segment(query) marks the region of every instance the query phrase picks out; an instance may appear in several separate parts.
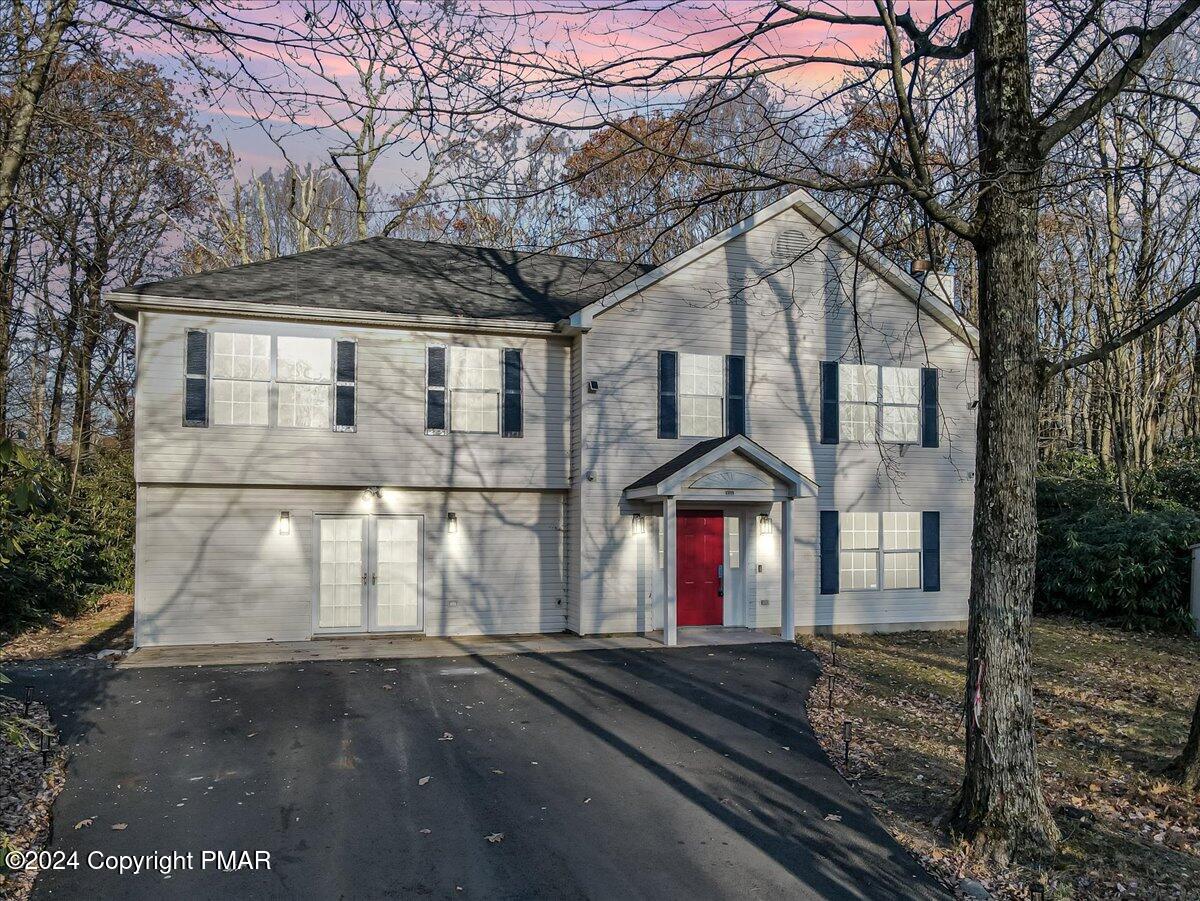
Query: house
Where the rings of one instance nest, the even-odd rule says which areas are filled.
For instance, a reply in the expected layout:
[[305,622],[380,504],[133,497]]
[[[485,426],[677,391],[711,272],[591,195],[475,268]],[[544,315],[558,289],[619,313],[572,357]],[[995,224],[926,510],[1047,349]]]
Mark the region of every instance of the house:
[[769,630],[867,630],[955,625],[966,620],[975,456],[975,333],[947,303],[948,277],[913,278],[887,261],[804,192],[796,192],[657,268],[383,238],[119,290],[111,299],[136,325],[136,642],[140,646],[298,640],[350,633],[503,634],[568,631],[585,634],[662,631],[668,645],[688,625],[723,625]]

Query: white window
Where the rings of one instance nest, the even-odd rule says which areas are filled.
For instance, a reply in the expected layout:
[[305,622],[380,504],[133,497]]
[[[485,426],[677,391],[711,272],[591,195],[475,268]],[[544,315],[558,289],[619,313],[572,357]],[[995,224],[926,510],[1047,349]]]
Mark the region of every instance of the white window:
[[878,513],[855,513],[842,513],[840,528],[840,583],[843,590],[898,589],[920,588],[921,516],[920,512]]
[[452,431],[494,433],[499,432],[500,368],[499,349],[490,348],[450,347],[450,419]]
[[857,365],[845,364],[839,366],[838,378],[839,396],[839,414],[841,437],[843,441],[858,442],[873,441],[876,433],[878,402],[878,367],[871,365]]
[[917,443],[920,436],[920,420],[919,413],[920,391],[919,383],[920,371],[912,368],[882,367],[880,422],[880,440],[886,443]]
[[879,587],[879,513],[846,513],[841,516],[840,583],[843,590],[875,589]]
[[276,378],[278,385],[278,423],[279,427],[326,429],[330,428],[330,389],[332,369],[332,341],[324,338],[279,337],[277,341]]
[[717,437],[724,434],[724,357],[717,355],[703,355],[679,353],[679,402],[680,434],[684,437]]
[[920,395],[920,370],[915,368],[883,367],[872,365],[841,364],[839,368],[839,416],[841,440],[849,442],[868,442],[878,440],[885,443],[915,443],[919,441],[920,429],[919,407]]
[[920,588],[921,514],[913,512],[883,513],[883,587],[891,589]]
[[215,425],[264,426],[269,424],[268,402],[270,379],[270,337],[266,335],[219,333],[213,335],[212,395],[212,420]]

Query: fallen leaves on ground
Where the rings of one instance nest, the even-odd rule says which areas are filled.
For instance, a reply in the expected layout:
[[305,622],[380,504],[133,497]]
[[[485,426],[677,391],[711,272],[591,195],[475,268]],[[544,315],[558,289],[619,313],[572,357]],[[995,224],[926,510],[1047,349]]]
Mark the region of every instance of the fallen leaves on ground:
[[[844,769],[843,723],[850,722],[853,731],[847,775],[895,837],[931,870],[953,887],[969,877],[999,898],[1027,900],[1030,883],[1046,885],[1046,898],[1200,898],[1200,797],[1190,796],[1159,775],[1184,742],[1200,681],[1200,642],[1185,638],[1133,634],[1077,621],[1037,619],[1034,630],[1035,693],[1039,756],[1047,799],[1064,836],[1056,855],[1039,867],[1018,866],[1002,870],[980,866],[936,824],[951,804],[962,775],[962,712],[965,636],[952,632],[838,636],[835,666],[828,638],[806,639],[806,644],[821,658],[823,677],[808,698],[808,711],[814,730],[835,767]],[[832,708],[829,703],[829,675],[834,687]]]

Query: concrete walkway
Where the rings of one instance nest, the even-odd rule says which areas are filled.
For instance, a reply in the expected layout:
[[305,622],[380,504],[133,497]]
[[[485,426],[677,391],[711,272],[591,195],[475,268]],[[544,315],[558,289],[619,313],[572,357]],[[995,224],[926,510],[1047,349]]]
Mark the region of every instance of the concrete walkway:
[[[586,637],[565,633],[501,636],[428,637],[420,636],[344,636],[295,642],[273,642],[140,648],[117,664],[122,667],[161,667],[292,663],[308,661],[407,659],[470,656],[486,656],[531,653],[544,654],[594,650],[643,650],[663,647],[662,632]],[[724,646],[784,641],[778,634],[741,628],[709,627],[684,627],[679,629],[678,647]]]

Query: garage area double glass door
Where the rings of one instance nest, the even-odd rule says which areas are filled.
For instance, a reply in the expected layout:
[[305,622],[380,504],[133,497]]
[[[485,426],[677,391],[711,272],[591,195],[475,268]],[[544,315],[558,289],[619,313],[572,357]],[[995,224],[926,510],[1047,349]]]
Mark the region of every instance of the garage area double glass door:
[[317,516],[317,579],[315,632],[396,632],[419,631],[423,628],[422,534],[420,517],[392,515]]

